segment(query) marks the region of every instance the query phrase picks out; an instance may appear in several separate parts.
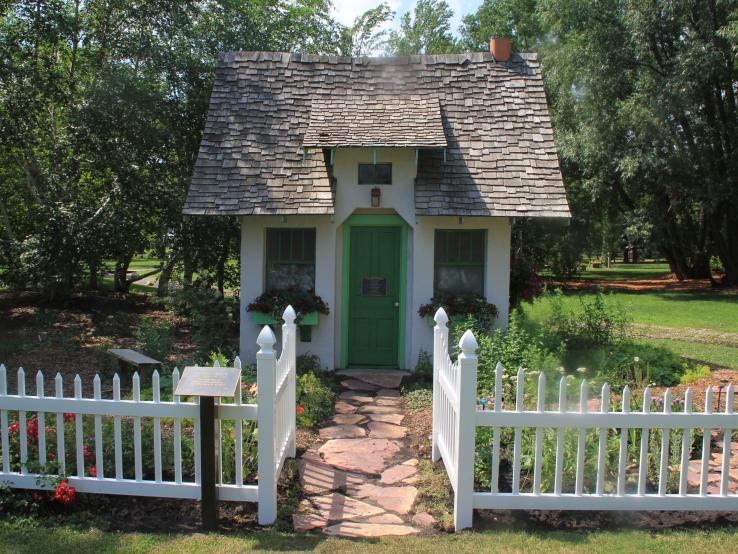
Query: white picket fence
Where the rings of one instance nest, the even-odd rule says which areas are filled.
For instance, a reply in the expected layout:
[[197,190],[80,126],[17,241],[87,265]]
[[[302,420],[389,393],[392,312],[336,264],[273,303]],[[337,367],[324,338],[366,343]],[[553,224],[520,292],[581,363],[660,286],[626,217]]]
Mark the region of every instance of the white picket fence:
[[[0,365],[0,417],[2,456],[0,482],[15,488],[49,489],[41,474],[30,470],[29,465],[44,467],[48,462],[57,461],[59,474],[67,476],[70,485],[79,492],[195,499],[200,499],[201,489],[200,415],[197,400],[185,401],[173,395],[173,401],[161,401],[160,374],[155,370],[152,375],[152,400],[141,400],[141,381],[137,372],[132,377],[132,400],[122,399],[120,377],[115,373],[111,398],[103,398],[100,375],[94,377],[92,398],[83,398],[81,376],[74,377],[74,397],[64,397],[62,375],[55,375],[55,397],[45,396],[43,371],[36,373],[36,390],[34,395],[26,395],[26,376],[22,367],[17,374],[17,394],[8,394],[5,365]],[[290,306],[283,314],[282,352],[278,359],[274,346],[277,338],[266,325],[257,339],[260,349],[257,355],[257,404],[243,404],[240,382],[234,399],[221,401],[215,409],[219,428],[222,421],[234,421],[234,451],[232,460],[219,459],[216,497],[223,501],[258,502],[259,524],[271,524],[276,518],[276,485],[284,460],[295,455],[296,315]],[[256,421],[258,428],[258,484],[244,483],[243,459],[244,422]],[[113,460],[106,465],[115,469],[106,475],[103,438],[103,418],[113,418]],[[188,462],[194,464],[194,475],[188,479],[183,474],[182,433],[192,433],[194,450]],[[74,451],[72,468],[66,466],[64,417],[74,421]],[[19,471],[11,467],[10,416],[17,411],[17,421]],[[123,425],[132,425],[133,443],[133,468],[124,466],[124,455],[132,454],[124,450]],[[169,467],[163,467],[162,430],[172,436],[173,464]],[[83,419],[87,416],[94,420],[94,453],[86,450]],[[142,420],[152,419],[153,451],[145,453],[142,436]],[[144,476],[143,455],[153,455],[153,475]],[[224,482],[223,465],[233,462],[232,482]],[[38,431],[29,436],[27,425],[35,412]],[[180,377],[178,369],[172,371],[172,394],[176,388]],[[56,445],[47,444],[47,430],[56,436]],[[37,459],[29,459],[29,444],[32,440]],[[222,456],[224,442],[222,437],[216,447]],[[241,361],[236,357],[234,367],[241,368]]]
[[[646,510],[729,511],[738,509],[738,495],[729,490],[732,434],[738,427],[738,417],[733,413],[734,393],[732,384],[726,388],[724,413],[713,413],[713,388],[706,389],[704,413],[692,412],[692,389],[686,391],[683,411],[672,413],[672,395],[668,389],[663,396],[663,411],[651,412],[651,389],[644,389],[642,411],[631,412],[631,394],[628,386],[621,392],[621,412],[610,412],[610,385],[603,384],[598,412],[588,412],[588,388],[585,380],[581,384],[577,411],[568,408],[566,376],[560,380],[556,407],[552,411],[546,404],[546,377],[539,373],[535,409],[525,409],[525,372],[520,368],[514,381],[515,403],[508,407],[503,404],[503,366],[496,365],[493,401],[487,410],[477,406],[477,342],[470,331],[465,332],[459,343],[460,353],[456,362],[452,362],[448,349],[448,317],[442,308],[435,314],[434,342],[433,437],[433,462],[442,459],[454,491],[454,514],[456,530],[471,527],[474,509],[587,510]],[[473,483],[477,427],[492,428],[490,471],[490,491],[476,491]],[[522,436],[525,429],[535,430],[532,484],[521,491]],[[698,490],[690,493],[688,479],[692,444],[691,431],[701,429],[703,433]],[[504,461],[511,466],[510,492],[500,492],[501,436],[505,430],[512,434],[512,455]],[[719,489],[709,486],[712,433],[722,431]],[[566,456],[565,435],[568,431],[576,434],[575,474],[573,483],[564,484],[564,465]],[[545,455],[554,455],[555,463],[552,490],[542,490],[542,470]],[[678,465],[670,464],[671,433],[681,433]],[[660,429],[661,440],[656,452],[649,452],[649,432]],[[555,430],[555,445],[549,453],[544,450],[545,430]],[[608,439],[617,440],[617,463],[608,463]],[[657,478],[648,482],[648,465],[650,456],[657,456]],[[678,492],[668,492],[668,477],[678,472]],[[597,453],[596,460],[585,460],[588,441]],[[586,478],[585,468],[587,462],[596,466],[594,477]],[[628,454],[629,445],[637,449],[638,459],[632,463]],[[641,437],[636,443],[628,436],[635,429]]]

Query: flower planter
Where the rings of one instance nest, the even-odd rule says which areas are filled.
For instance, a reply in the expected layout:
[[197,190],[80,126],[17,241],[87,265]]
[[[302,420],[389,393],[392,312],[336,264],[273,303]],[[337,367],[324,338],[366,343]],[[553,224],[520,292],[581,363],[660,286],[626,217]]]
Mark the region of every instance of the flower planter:
[[[279,323],[271,314],[262,312],[252,311],[251,314],[253,323],[261,325],[274,325],[282,322],[280,318]],[[315,311],[313,312],[309,312],[300,316],[298,326],[314,326],[318,325],[319,319],[319,313]]]

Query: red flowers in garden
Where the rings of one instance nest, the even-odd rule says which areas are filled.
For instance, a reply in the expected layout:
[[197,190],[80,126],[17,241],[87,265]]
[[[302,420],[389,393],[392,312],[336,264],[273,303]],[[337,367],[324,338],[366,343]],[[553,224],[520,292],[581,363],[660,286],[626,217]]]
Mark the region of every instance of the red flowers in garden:
[[38,437],[38,428],[39,430],[38,421],[36,418],[31,418],[27,423],[26,427],[27,433],[30,438],[34,439]]
[[296,408],[296,413],[298,414],[302,414],[305,412],[305,408],[303,406],[299,406],[299,404]]
[[20,428],[19,424],[16,420],[10,424],[8,428],[8,432],[11,434],[16,434],[19,432]]
[[64,422],[73,422],[75,419],[75,414],[73,413],[64,413],[63,420],[64,418]]
[[54,500],[66,505],[71,505],[74,501],[76,497],[76,488],[70,487],[67,481],[61,481],[57,487],[54,494]]
[[87,468],[87,472],[88,476],[93,477],[97,477],[96,466],[91,466]]

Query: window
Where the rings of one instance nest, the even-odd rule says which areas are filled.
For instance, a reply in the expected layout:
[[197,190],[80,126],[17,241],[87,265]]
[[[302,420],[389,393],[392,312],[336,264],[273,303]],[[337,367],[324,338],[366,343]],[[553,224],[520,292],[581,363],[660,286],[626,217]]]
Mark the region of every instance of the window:
[[377,184],[392,185],[392,163],[386,163],[368,164],[360,163],[358,166],[358,184],[362,184],[373,185]]
[[305,228],[303,229],[267,229],[266,238],[266,290],[282,290],[290,288],[296,288],[302,290],[310,290],[315,288],[315,244],[316,236],[314,228]]
[[434,294],[442,293],[453,294],[473,293],[484,295],[484,272],[486,232],[482,230],[435,230],[434,259]]

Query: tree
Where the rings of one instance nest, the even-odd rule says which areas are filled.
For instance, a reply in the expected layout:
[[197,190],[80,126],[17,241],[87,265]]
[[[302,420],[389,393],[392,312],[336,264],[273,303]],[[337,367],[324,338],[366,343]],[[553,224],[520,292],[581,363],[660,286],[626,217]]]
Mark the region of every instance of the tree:
[[365,12],[354,20],[353,25],[341,28],[341,41],[339,49],[340,54],[346,56],[357,56],[368,55],[383,50],[387,44],[388,30],[381,28],[395,16],[387,3],[382,3],[377,6]]
[[403,56],[421,54],[433,54],[452,53],[461,51],[461,46],[451,33],[451,20],[453,16],[453,12],[445,0],[417,0],[412,16],[408,11],[401,16],[399,30],[391,32],[388,41],[388,52],[394,55]]
[[490,37],[510,37],[513,42],[513,46],[516,51],[523,52],[536,51],[546,38],[545,26],[540,17],[538,10],[538,0],[485,0],[474,14],[467,15],[463,20],[461,31],[462,41],[465,46],[472,50],[487,50]]

